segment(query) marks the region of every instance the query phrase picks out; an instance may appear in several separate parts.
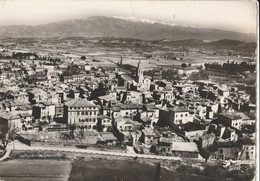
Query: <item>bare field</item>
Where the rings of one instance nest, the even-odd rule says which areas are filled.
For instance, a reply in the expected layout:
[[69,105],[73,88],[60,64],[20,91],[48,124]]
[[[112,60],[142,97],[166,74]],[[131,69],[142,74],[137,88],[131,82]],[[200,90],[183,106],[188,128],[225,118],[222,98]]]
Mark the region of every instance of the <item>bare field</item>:
[[9,160],[4,162],[0,162],[0,180],[44,180],[42,181],[56,180],[60,181],[63,180],[67,180],[71,170],[71,166],[70,161],[45,160],[40,160],[20,159],[16,159],[14,160]]
[[174,172],[162,168],[158,170],[157,166],[148,165],[146,164],[142,164],[132,161],[123,161],[97,160],[86,161],[84,160],[76,160],[72,165],[72,169],[71,174],[69,178],[70,181],[92,180],[99,181],[111,181],[115,180],[134,181],[149,181],[156,180],[157,176],[161,174],[161,181],[187,181],[191,180],[196,181],[209,181],[214,179],[207,177],[195,175],[191,175]]

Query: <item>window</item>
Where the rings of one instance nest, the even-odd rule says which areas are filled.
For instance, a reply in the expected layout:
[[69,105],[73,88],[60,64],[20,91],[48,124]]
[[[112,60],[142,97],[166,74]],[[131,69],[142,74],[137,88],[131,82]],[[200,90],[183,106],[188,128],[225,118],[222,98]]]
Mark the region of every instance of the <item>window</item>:
[[90,110],[89,115],[92,115],[92,112]]
[[189,114],[185,114],[186,118],[188,115]]
[[80,114],[84,115],[86,113],[82,111],[82,113]]
[[183,114],[181,114],[181,117],[183,117]]
[[80,115],[80,112],[77,112],[77,115]]

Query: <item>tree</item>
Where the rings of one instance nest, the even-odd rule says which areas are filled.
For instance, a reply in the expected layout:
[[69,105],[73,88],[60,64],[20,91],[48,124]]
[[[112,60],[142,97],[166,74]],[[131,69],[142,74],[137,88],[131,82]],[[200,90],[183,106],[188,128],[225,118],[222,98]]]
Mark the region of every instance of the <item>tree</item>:
[[81,56],[82,61],[83,60],[86,60],[86,57],[85,56]]
[[186,68],[187,67],[186,63],[182,63],[181,67],[182,65],[182,68]]
[[74,124],[70,125],[69,129],[70,127],[70,137],[73,138],[74,138],[74,132],[76,128],[77,127],[76,126]]
[[2,123],[0,126],[0,135],[3,146],[3,149],[5,149],[7,145],[8,141],[7,132],[8,134],[8,127],[7,122],[5,125],[5,121],[3,125]]
[[44,68],[45,76],[48,74],[48,70],[46,68],[45,70]]

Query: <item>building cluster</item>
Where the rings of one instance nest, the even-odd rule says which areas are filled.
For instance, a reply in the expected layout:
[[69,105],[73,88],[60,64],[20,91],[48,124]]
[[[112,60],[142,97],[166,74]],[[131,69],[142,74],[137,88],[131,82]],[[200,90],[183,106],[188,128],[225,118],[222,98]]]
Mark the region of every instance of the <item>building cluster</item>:
[[131,74],[122,67],[123,60],[119,58],[120,63],[113,66],[101,66],[101,62],[90,60],[83,60],[79,57],[71,57],[67,56],[58,57],[63,60],[55,64],[50,60],[39,60],[33,56],[27,59],[7,61],[1,61],[1,70],[0,79],[1,85],[0,119],[1,125],[7,125],[9,130],[15,130],[20,137],[31,142],[61,143],[72,142],[79,146],[101,144],[117,147],[124,145],[132,146],[135,152],[140,153],[191,158],[198,158],[205,157],[203,153],[210,152],[209,159],[236,160],[254,160],[256,155],[255,134],[255,126],[256,122],[255,115],[256,107],[250,99],[250,95],[245,89],[246,85],[226,85],[215,82],[202,80],[193,81],[185,80],[168,81],[158,77],[146,76],[145,71],[152,69],[144,66],[139,61],[135,72]]

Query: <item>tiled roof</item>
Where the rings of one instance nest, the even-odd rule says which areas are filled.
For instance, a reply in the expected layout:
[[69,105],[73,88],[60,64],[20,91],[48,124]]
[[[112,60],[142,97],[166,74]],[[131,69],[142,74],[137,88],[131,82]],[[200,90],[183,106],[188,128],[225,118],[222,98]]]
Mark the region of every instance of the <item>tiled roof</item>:
[[69,107],[86,107],[97,106],[95,105],[92,103],[91,103],[88,101],[84,99],[74,99],[70,101],[65,104]]
[[171,111],[178,112],[188,112],[188,110],[184,108],[180,107],[173,107],[175,108],[170,108]]
[[193,152],[199,152],[196,143],[192,142],[175,142],[177,143],[173,143],[172,146],[172,150],[177,151]]

